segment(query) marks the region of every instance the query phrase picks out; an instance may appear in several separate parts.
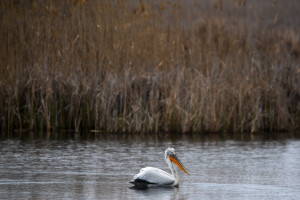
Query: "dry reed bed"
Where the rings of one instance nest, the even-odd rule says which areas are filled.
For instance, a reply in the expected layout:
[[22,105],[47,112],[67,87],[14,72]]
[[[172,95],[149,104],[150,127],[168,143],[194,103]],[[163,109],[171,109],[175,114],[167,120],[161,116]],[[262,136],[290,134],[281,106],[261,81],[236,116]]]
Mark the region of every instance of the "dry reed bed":
[[[300,48],[299,27],[289,25],[283,20],[286,16],[268,11],[270,16],[274,16],[271,21],[259,22],[252,21],[244,17],[238,18],[230,12],[229,6],[240,14],[246,9],[245,1],[230,1],[225,4],[221,1],[207,1],[205,5],[182,5],[178,2],[161,1],[156,3],[119,1],[2,1],[0,5],[0,37],[1,41],[0,78],[0,126],[3,131],[27,129],[35,130],[70,129],[102,129],[108,131],[148,132],[169,131],[194,132],[222,132],[227,131],[242,132],[294,130],[299,129],[300,111]],[[297,5],[296,1],[290,1],[291,7]],[[209,11],[200,12],[202,7]]]

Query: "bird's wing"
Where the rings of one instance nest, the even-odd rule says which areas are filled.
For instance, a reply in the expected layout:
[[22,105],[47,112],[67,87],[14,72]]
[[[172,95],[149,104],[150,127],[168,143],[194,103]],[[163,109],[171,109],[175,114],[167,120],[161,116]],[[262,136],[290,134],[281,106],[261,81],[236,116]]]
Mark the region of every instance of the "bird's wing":
[[174,177],[170,174],[160,169],[152,167],[145,167],[147,168],[142,168],[139,173],[134,176],[134,180],[140,180],[155,184],[166,185],[172,185],[175,181]]

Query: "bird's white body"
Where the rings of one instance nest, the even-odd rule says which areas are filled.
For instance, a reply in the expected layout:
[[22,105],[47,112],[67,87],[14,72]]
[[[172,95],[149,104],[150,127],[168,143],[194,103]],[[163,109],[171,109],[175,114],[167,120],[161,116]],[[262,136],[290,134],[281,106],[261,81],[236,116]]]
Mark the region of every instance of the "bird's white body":
[[175,154],[175,150],[172,148],[168,148],[165,152],[165,159],[170,169],[172,174],[170,174],[160,169],[152,167],[146,167],[141,169],[139,173],[134,176],[134,179],[129,182],[133,184],[136,186],[141,186],[143,187],[151,185],[162,186],[178,186],[179,184],[179,177],[177,171],[174,166],[173,167],[172,161],[176,163],[180,168],[188,174],[188,173],[183,166]]
[[160,169],[152,167],[145,167],[147,168],[142,168],[138,174],[134,176],[134,180],[140,179],[141,180],[145,180],[150,183],[147,184],[152,184],[173,186],[177,186],[179,182],[179,179],[177,175],[177,179],[172,175]]

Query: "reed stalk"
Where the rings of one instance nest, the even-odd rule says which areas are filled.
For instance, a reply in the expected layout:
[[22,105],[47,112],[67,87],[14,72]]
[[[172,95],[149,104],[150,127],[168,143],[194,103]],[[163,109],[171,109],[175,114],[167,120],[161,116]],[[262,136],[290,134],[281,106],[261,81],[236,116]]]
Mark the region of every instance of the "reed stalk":
[[285,2],[277,1],[199,1],[131,1],[49,1],[1,1],[0,6],[0,93],[0,129],[4,131],[21,130],[53,130],[72,129],[76,131],[93,129],[111,132],[154,132],[165,131],[188,132],[246,132],[298,130],[300,122],[300,32],[299,4],[297,0]]

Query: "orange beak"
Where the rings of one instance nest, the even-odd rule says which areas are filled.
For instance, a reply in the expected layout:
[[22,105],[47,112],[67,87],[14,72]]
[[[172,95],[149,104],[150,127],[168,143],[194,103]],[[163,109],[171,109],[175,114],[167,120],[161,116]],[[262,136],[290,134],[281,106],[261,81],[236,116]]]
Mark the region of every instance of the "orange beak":
[[171,154],[169,158],[170,158],[170,160],[179,166],[179,168],[189,175],[190,175],[186,170],[182,163],[181,162],[177,157],[175,154]]

